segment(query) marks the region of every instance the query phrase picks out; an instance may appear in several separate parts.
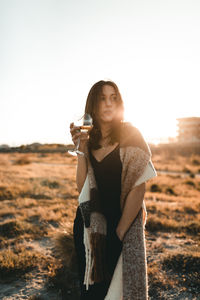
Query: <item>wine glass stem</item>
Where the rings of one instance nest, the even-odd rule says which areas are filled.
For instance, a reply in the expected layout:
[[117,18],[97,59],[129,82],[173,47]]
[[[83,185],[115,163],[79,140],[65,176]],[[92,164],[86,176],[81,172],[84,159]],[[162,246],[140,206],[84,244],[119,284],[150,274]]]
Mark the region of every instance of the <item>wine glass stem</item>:
[[80,143],[80,138],[78,138],[75,151],[77,151],[79,149]]

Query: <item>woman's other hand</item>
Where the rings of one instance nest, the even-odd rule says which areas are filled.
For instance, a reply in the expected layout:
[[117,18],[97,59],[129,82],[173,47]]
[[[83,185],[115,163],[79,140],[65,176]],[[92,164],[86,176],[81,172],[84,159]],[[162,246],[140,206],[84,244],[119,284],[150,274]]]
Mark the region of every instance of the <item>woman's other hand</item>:
[[77,144],[79,137],[80,139],[80,141],[79,150],[83,152],[85,151],[86,144],[88,139],[89,139],[89,133],[87,132],[81,132],[80,127],[81,126],[75,126],[74,123],[71,123],[70,126],[70,131],[72,139],[72,140],[75,146]]

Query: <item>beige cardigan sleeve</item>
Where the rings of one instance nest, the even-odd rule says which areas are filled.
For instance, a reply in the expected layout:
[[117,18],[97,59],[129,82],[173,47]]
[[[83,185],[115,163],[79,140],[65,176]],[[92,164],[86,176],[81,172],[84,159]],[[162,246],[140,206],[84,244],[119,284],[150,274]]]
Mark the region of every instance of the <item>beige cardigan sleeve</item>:
[[153,178],[157,176],[157,173],[155,169],[151,160],[150,160],[143,173],[140,177],[135,183],[134,187],[135,187]]

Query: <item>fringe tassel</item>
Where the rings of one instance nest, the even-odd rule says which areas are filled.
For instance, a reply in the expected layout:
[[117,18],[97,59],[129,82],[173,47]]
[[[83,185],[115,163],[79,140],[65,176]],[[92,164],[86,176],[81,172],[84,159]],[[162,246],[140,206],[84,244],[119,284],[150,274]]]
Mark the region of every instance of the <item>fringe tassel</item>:
[[91,277],[94,282],[98,282],[110,280],[111,279],[109,275],[107,270],[105,256],[106,258],[106,236],[102,234],[98,233],[91,233],[91,237],[90,238],[92,255],[94,262],[93,260],[92,276],[93,277]]
[[91,280],[91,275],[93,266],[93,262],[91,250],[90,239],[90,230],[84,226],[84,238],[85,252],[86,266],[84,279],[84,283],[86,286],[86,290],[90,289],[89,288],[89,285],[91,285],[95,282]]

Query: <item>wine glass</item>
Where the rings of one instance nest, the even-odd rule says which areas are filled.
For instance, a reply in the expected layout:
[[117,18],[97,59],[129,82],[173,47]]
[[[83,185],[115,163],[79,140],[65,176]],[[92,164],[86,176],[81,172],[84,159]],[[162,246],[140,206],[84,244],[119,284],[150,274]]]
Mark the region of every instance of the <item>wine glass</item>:
[[[91,130],[93,122],[92,117],[91,118],[90,114],[86,113],[81,118],[77,120],[76,125],[77,126],[79,127],[81,132],[89,132],[87,131]],[[81,152],[79,150],[80,142],[80,138],[78,138],[77,142],[74,149],[72,149],[68,150],[68,153],[74,156],[75,156],[79,153],[80,154]]]

